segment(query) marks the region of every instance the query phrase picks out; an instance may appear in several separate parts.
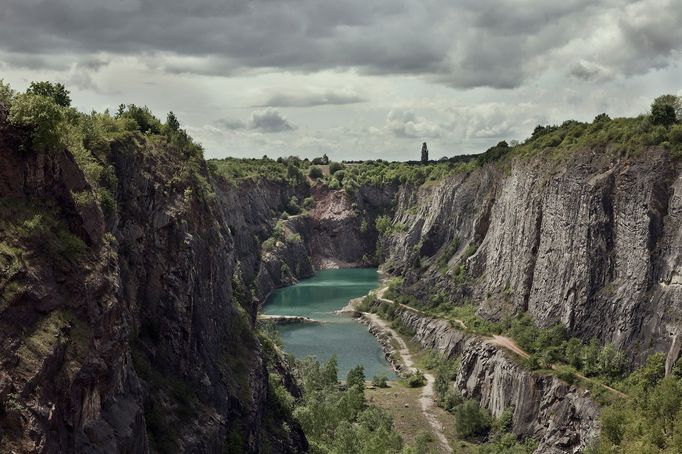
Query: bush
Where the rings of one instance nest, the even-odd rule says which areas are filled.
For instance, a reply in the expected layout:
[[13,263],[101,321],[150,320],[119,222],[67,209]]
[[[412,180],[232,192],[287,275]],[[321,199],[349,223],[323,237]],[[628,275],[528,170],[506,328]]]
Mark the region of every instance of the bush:
[[440,405],[442,408],[449,412],[454,412],[455,408],[463,403],[463,399],[461,395],[457,390],[453,388],[449,388],[441,400]]
[[564,370],[558,374],[558,378],[570,385],[574,384],[576,380],[576,377],[574,373],[570,371]]
[[464,403],[456,407],[454,411],[455,417],[455,425],[458,436],[467,439],[485,435],[491,428],[492,419],[488,412],[482,409],[475,400],[466,400]]
[[357,385],[360,389],[364,389],[365,382],[365,378],[364,369],[362,365],[358,365],[350,370],[347,375],[346,383],[349,388]]
[[58,106],[65,107],[69,107],[71,103],[70,93],[62,83],[53,83],[44,81],[42,82],[32,82],[26,92],[25,94],[41,96],[52,99]]
[[386,234],[391,228],[391,221],[389,217],[385,215],[384,215],[377,217],[375,221],[375,227],[378,233],[381,234]]
[[372,379],[372,385],[379,388],[387,388],[388,386],[388,381],[387,376],[383,375],[381,376],[374,376]]
[[323,173],[320,167],[314,166],[314,165],[309,168],[308,175],[310,178],[315,180],[319,179],[323,177]]
[[671,95],[663,95],[656,98],[651,105],[651,113],[652,123],[655,125],[659,125],[668,126],[674,124],[678,120],[677,115],[680,109],[680,100],[677,96]]
[[63,109],[50,98],[43,96],[31,94],[21,94],[13,98],[9,119],[13,125],[30,127],[32,131],[33,146],[36,151],[56,151],[65,147],[64,141],[61,132],[64,128],[60,127],[64,120],[64,114]]
[[345,168],[343,164],[336,162],[331,162],[329,165],[329,171],[331,175],[334,175],[337,171],[342,170]]
[[298,199],[294,194],[289,200],[287,203],[286,210],[288,214],[294,215],[299,214],[301,210],[298,201]]
[[417,370],[413,373],[407,377],[407,385],[412,388],[422,387],[426,385],[426,379],[424,375],[420,370]]

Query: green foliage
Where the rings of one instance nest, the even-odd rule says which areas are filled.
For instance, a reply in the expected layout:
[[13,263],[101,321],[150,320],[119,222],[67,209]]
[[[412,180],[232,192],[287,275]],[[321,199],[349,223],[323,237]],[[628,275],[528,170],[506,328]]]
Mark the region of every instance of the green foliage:
[[32,82],[26,92],[25,94],[45,97],[51,99],[56,104],[61,107],[69,107],[71,103],[70,93],[62,83],[53,83],[46,81],[41,82]]
[[669,126],[675,123],[679,120],[678,116],[682,108],[680,100],[677,96],[671,95],[663,95],[654,99],[654,100],[651,106],[651,120],[654,125],[658,125]]
[[312,209],[315,203],[313,197],[307,197],[303,200],[302,207],[305,209]]
[[388,386],[388,378],[384,375],[380,376],[374,376],[372,379],[372,385],[378,388],[387,388]]
[[225,158],[218,160],[208,160],[209,168],[213,174],[222,177],[227,183],[237,185],[247,181],[255,182],[261,180],[286,183],[290,182],[287,175],[287,164],[283,161],[276,161],[268,158],[256,159]]
[[521,443],[513,433],[505,433],[498,436],[496,436],[490,441],[481,446],[479,452],[481,454],[532,454],[537,448],[538,443],[530,437]]
[[349,388],[355,386],[364,389],[365,379],[364,369],[362,365],[358,365],[350,370],[347,375],[346,383]]
[[299,214],[301,210],[298,199],[295,195],[292,195],[292,196],[287,203],[286,210],[288,214],[293,215]]
[[623,452],[682,452],[682,383],[678,377],[664,377],[665,357],[661,353],[650,356],[646,364],[635,371],[624,381],[625,391],[629,397],[615,402],[601,411],[601,438],[592,451],[598,453]]
[[483,165],[487,163],[501,160],[505,155],[511,151],[511,149],[506,141],[501,141],[495,146],[490,148],[483,153],[477,156],[477,161],[478,165]]
[[166,128],[171,132],[178,132],[180,129],[180,123],[175,114],[171,111],[167,114],[166,124]]
[[25,93],[14,97],[10,110],[9,120],[13,125],[29,127],[32,131],[33,147],[38,152],[57,151],[65,147],[64,137],[61,132],[65,118],[63,107],[59,106],[52,98],[38,95]]
[[391,227],[391,221],[389,217],[385,215],[381,216],[377,217],[375,221],[375,229],[376,229],[378,233],[382,235],[388,233]]
[[309,168],[308,175],[310,178],[315,180],[319,179],[323,177],[323,173],[320,167],[316,166],[312,166]]
[[344,165],[338,162],[331,162],[329,165],[329,171],[331,175],[333,175],[337,172],[344,169],[345,167]]
[[162,124],[160,120],[153,115],[150,109],[146,106],[138,106],[134,104],[120,105],[116,117],[118,119],[122,119],[133,120],[126,125],[133,130],[138,130],[143,133],[156,134],[160,134],[162,130]]
[[336,379],[336,362],[333,358],[323,366],[313,359],[307,358],[297,364],[297,373],[304,384],[304,395],[302,400],[295,404],[293,414],[300,423],[311,446],[311,452],[346,454],[385,453],[398,453],[403,445],[400,436],[395,432],[392,419],[387,413],[377,407],[366,404],[364,397],[364,386],[360,386],[360,378],[364,382],[364,374],[361,368],[354,368],[349,374],[348,383],[356,383],[343,389],[338,386]]
[[337,190],[341,188],[341,184],[338,179],[334,178],[333,178],[329,181],[328,186],[329,188],[333,190]]
[[455,425],[458,436],[465,439],[471,439],[483,436],[490,430],[492,423],[492,418],[488,412],[480,407],[478,403],[474,400],[465,400],[462,404],[455,407],[453,412],[455,416]]
[[5,83],[3,79],[0,79],[0,106],[4,107],[4,108],[9,110],[13,99],[16,94],[14,90],[10,86],[10,85]]
[[312,164],[315,165],[325,165],[329,164],[329,159],[327,155],[325,154],[321,157],[317,157],[312,160]]
[[406,378],[406,382],[409,387],[413,388],[422,387],[426,385],[426,379],[422,371],[418,370],[414,372]]

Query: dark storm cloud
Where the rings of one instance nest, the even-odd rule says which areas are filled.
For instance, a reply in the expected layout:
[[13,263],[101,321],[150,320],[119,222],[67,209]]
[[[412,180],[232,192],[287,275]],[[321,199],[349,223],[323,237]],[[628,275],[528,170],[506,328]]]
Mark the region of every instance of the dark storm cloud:
[[[255,69],[300,71],[305,72],[327,69],[354,69],[367,74],[415,74],[458,88],[480,87],[513,88],[554,67],[573,68],[573,76],[594,80],[594,68],[601,67],[608,73],[627,76],[670,65],[677,57],[682,44],[682,7],[677,0],[603,0],[566,0],[558,3],[541,0],[460,0],[456,2],[445,0],[339,0],[332,2],[313,0],[198,0],[190,2],[183,0],[4,0],[0,13],[0,48],[24,66],[52,63],[35,55],[110,53],[141,56],[149,66],[176,73],[196,73],[223,76]],[[281,105],[316,106],[315,101],[275,99]]]
[[220,119],[217,123],[220,128],[231,131],[242,130],[252,130],[264,133],[277,133],[281,132],[292,131],[296,129],[288,120],[277,111],[272,109],[264,109],[266,110],[253,112],[249,121],[245,122],[233,119]]
[[271,95],[266,101],[257,107],[312,107],[326,105],[345,105],[366,102],[366,99],[356,94],[350,93],[337,93],[330,91],[320,93],[303,93],[297,94],[279,93]]

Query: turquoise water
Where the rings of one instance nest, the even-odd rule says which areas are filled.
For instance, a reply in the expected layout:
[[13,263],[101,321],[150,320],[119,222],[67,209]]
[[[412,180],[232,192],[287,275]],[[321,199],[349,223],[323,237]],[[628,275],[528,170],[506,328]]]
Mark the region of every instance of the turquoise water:
[[327,361],[332,354],[336,354],[339,368],[339,378],[343,380],[349,369],[359,364],[363,365],[366,377],[370,379],[377,374],[395,378],[383,355],[381,348],[372,334],[368,332],[367,327],[355,321],[349,315],[338,315],[333,313],[346,305],[349,300],[366,294],[378,285],[378,274],[376,268],[369,269],[342,269],[321,271],[311,278],[303,280],[292,286],[277,290],[271,295],[264,307],[263,313],[275,315],[288,315],[305,316],[326,322],[322,324],[293,324],[278,327],[286,350],[299,358],[314,356],[321,361]]

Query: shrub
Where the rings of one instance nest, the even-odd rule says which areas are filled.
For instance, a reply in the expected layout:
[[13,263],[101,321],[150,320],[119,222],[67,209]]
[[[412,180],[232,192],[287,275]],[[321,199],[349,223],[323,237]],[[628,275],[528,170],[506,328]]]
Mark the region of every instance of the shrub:
[[357,385],[360,389],[364,389],[365,379],[364,369],[362,365],[358,365],[350,370],[347,375],[346,383],[349,388]]
[[60,131],[60,126],[64,120],[64,114],[62,108],[50,98],[43,96],[31,94],[20,94],[13,99],[9,117],[9,121],[14,125],[31,127],[32,131],[33,146],[36,151],[54,151],[64,148],[64,141]]
[[416,370],[415,372],[410,375],[407,379],[407,385],[412,388],[422,387],[426,385],[426,379],[424,375],[420,370]]
[[345,168],[343,164],[336,162],[331,162],[329,165],[329,171],[331,175],[334,175],[337,171],[342,170]]
[[441,400],[440,405],[442,408],[449,412],[453,412],[455,408],[463,403],[463,399],[461,395],[457,390],[453,388],[449,388]]
[[572,385],[575,383],[576,377],[574,373],[570,371],[566,370],[563,370],[558,374],[558,378],[570,385]]
[[311,179],[319,179],[323,177],[323,173],[320,167],[314,165],[309,168],[308,175]]
[[375,227],[378,233],[381,234],[386,234],[391,228],[391,221],[389,217],[385,215],[384,215],[377,217],[375,221]]
[[379,388],[388,388],[387,377],[384,375],[381,376],[374,376],[372,379],[372,385]]
[[663,95],[655,98],[651,106],[651,117],[653,125],[659,125],[668,126],[673,124],[678,120],[677,115],[680,110],[680,100],[677,96],[671,95]]
[[455,425],[458,436],[466,439],[470,439],[479,436],[485,435],[491,428],[492,419],[488,412],[480,408],[479,404],[474,400],[466,400],[464,403],[456,407],[454,411],[455,417]]
[[65,107],[69,107],[71,103],[70,93],[62,83],[53,83],[44,81],[42,82],[32,82],[26,92],[27,94],[41,96],[52,99],[58,106]]
[[11,105],[12,100],[16,94],[11,88],[10,85],[6,84],[3,79],[0,79],[0,103],[4,108],[9,109]]
[[286,210],[289,214],[294,215],[298,214],[301,210],[298,201],[298,199],[294,194],[289,200],[287,203]]

